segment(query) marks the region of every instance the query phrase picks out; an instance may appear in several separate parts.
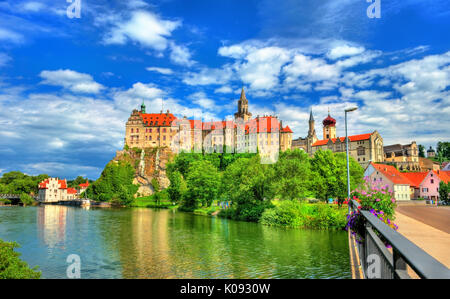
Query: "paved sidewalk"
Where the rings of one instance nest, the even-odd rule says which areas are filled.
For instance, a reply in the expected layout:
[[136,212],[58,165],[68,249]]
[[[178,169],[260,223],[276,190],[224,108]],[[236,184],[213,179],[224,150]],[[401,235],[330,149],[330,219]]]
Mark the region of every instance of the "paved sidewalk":
[[397,209],[395,222],[399,227],[398,232],[407,238],[443,264],[448,268],[450,267],[450,234],[407,216],[403,214]]

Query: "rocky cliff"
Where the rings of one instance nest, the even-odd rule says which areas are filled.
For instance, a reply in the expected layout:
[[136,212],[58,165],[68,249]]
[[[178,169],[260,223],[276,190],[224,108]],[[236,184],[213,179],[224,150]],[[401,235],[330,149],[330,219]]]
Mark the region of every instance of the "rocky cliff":
[[167,188],[170,182],[166,174],[166,165],[174,155],[168,148],[150,148],[140,149],[134,148],[132,149],[117,151],[113,161],[127,161],[135,168],[135,177],[133,183],[140,186],[135,197],[142,196],[148,196],[154,193],[152,182],[153,178],[157,180],[161,189],[161,190]]

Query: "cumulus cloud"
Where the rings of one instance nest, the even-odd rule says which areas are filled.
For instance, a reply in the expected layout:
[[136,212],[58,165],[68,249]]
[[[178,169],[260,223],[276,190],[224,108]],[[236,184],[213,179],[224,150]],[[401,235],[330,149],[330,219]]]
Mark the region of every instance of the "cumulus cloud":
[[76,93],[99,93],[105,87],[100,84],[94,81],[91,75],[77,72],[72,70],[66,69],[62,69],[54,71],[45,70],[40,73],[40,77],[44,80],[40,83],[43,84],[61,86],[72,91]]
[[170,37],[172,32],[181,25],[181,21],[176,21],[164,20],[152,12],[141,10],[137,10],[132,13],[129,19],[124,20],[116,16],[105,17],[105,16],[98,17],[97,22],[112,23],[113,28],[105,35],[104,40],[105,44],[125,44],[128,40],[157,51],[162,51],[166,49],[169,42],[167,38]]
[[187,97],[194,103],[204,109],[209,110],[220,109],[215,103],[215,101],[207,97],[207,95],[203,92],[197,92]]

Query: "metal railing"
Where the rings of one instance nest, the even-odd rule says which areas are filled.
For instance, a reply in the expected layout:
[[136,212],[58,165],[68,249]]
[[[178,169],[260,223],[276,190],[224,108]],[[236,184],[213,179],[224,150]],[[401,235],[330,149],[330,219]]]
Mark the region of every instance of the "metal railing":
[[[445,266],[402,235],[387,225],[370,212],[365,210],[358,210],[364,220],[364,230],[363,241],[358,244],[358,249],[359,257],[363,272],[364,278],[400,279],[411,278],[408,273],[407,266],[409,266],[420,278],[435,279],[439,278],[450,279],[450,270]],[[356,212],[359,205],[355,200],[349,202],[352,211]],[[377,260],[377,268],[378,277],[373,277],[370,272]],[[388,249],[379,236],[381,236],[392,246],[392,250]]]

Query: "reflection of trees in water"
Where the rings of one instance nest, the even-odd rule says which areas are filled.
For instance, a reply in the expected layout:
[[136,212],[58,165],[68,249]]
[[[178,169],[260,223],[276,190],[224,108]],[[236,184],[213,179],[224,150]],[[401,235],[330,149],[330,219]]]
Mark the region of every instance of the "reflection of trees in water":
[[348,244],[347,233],[340,231],[304,229],[299,229],[277,228],[262,226],[266,243],[276,255],[277,259],[273,264],[275,277],[282,276],[291,276],[306,278],[330,278],[334,275],[337,278],[345,277],[350,278],[349,265]]
[[126,209],[114,212],[114,222],[109,225],[102,224],[104,231],[104,239],[110,249],[116,251],[122,267],[122,276],[125,278],[167,278],[171,277],[170,267],[171,263],[169,251],[167,231],[169,215],[170,211],[166,210],[158,211],[150,209],[137,208],[133,209]]
[[64,206],[56,205],[42,205],[37,208],[37,216],[38,234],[38,238],[45,244],[50,248],[58,246],[63,246],[65,240],[66,234],[66,227],[67,215],[68,207]]
[[123,278],[272,278],[281,277],[286,278],[329,277],[333,274],[340,278],[348,272],[348,249],[346,234],[342,232],[273,228],[254,223],[231,221],[215,217],[196,216],[191,214],[166,210],[140,209],[126,209],[110,215],[111,219],[100,222],[104,228],[104,240],[110,250],[116,251],[122,267]]

